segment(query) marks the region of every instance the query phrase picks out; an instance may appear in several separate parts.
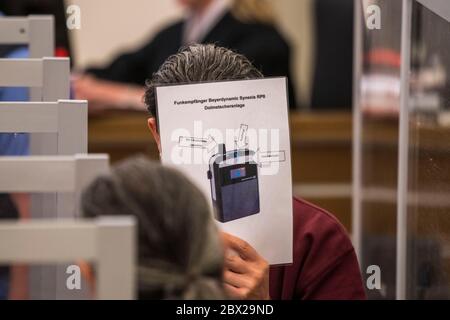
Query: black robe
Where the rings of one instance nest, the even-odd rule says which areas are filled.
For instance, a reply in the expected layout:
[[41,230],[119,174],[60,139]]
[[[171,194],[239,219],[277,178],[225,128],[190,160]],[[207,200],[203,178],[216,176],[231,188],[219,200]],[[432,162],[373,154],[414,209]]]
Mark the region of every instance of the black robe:
[[[205,37],[202,43],[213,43],[233,50],[246,56],[266,76],[287,76],[289,80],[289,92],[291,109],[297,107],[292,82],[290,63],[291,54],[289,45],[273,25],[258,23],[244,23],[236,19],[229,11]],[[182,45],[182,36],[184,28],[184,22],[180,21],[162,30],[146,45],[136,51],[120,55],[107,68],[91,68],[86,71],[102,79],[113,81],[144,85],[146,80],[150,78],[170,55],[177,53]]]

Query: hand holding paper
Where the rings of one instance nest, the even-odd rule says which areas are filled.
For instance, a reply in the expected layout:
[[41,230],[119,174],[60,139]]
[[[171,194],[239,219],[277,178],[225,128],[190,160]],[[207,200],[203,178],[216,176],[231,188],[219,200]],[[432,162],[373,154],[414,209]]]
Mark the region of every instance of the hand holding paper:
[[266,300],[270,299],[269,292],[269,265],[248,243],[238,238],[226,233],[222,233],[225,249],[225,268],[224,275],[225,289],[232,298],[240,299],[259,300]]

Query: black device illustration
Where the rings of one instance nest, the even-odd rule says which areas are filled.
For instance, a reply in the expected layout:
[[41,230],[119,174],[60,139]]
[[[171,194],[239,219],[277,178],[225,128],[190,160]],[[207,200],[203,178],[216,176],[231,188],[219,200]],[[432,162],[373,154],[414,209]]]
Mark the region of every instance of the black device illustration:
[[219,144],[219,152],[210,158],[208,177],[211,187],[211,194],[213,203],[215,218],[219,221],[223,223],[247,217],[256,214],[260,212],[259,186],[258,173],[258,165],[253,159],[255,152],[245,149],[226,151],[225,144]]

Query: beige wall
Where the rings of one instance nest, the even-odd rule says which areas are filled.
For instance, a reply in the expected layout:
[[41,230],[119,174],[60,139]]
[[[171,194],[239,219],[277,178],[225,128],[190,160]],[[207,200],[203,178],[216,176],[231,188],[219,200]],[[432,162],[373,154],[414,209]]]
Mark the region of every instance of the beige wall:
[[[81,68],[87,65],[106,63],[120,51],[138,46],[163,26],[180,17],[182,13],[175,0],[65,0],[69,4],[78,4],[81,9],[81,30],[70,31],[72,43],[77,60],[77,67]],[[312,45],[310,31],[311,18],[310,9],[312,0],[271,0],[279,17],[280,26],[293,45],[294,53],[295,81],[302,101],[308,101],[311,69]]]
[[181,14],[175,0],[66,0],[66,4],[75,4],[79,6],[81,10],[81,30],[70,31],[70,35],[74,51],[77,61],[77,67],[84,67],[87,65],[106,63],[120,51],[138,46],[151,36],[162,27],[173,20],[177,19]]

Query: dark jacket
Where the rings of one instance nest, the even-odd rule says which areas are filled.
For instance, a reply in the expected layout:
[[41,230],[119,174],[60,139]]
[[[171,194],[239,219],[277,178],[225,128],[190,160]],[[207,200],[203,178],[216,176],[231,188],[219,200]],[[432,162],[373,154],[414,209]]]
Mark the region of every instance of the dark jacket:
[[[233,50],[244,55],[252,61],[256,67],[260,69],[265,76],[287,76],[289,80],[290,105],[293,109],[296,105],[290,70],[290,48],[288,44],[273,25],[258,23],[244,23],[238,20],[230,13],[226,14],[207,35],[201,43],[213,43]],[[146,80],[150,78],[170,55],[177,53],[182,45],[182,38],[184,22],[180,21],[164,29],[155,36],[148,44],[136,51],[124,54],[118,57],[106,68],[91,68],[86,71],[106,80],[144,85]]]

